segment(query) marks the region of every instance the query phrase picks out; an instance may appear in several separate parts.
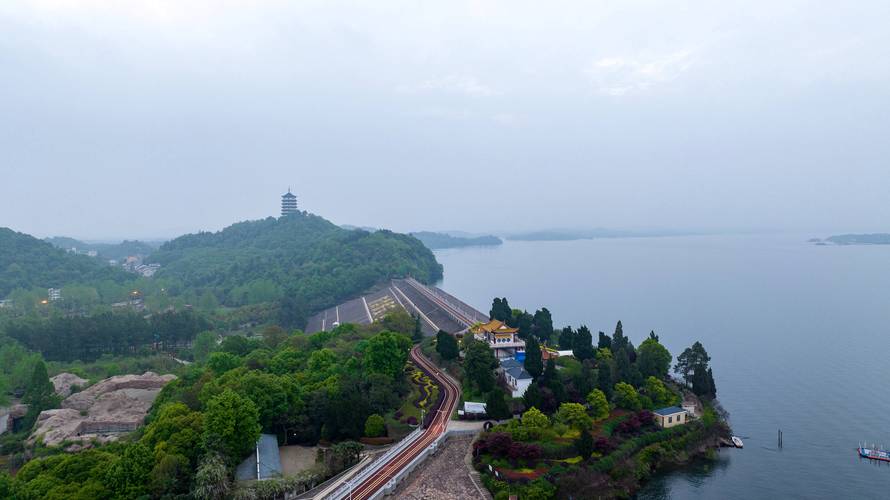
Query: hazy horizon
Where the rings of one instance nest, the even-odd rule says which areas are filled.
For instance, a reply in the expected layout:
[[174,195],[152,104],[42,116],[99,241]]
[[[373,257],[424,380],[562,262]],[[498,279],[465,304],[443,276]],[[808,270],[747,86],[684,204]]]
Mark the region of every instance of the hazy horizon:
[[0,4],[0,63],[5,75],[0,94],[0,225],[38,236],[69,236],[87,240],[164,239],[201,230],[218,230],[234,222],[277,215],[279,196],[291,186],[303,208],[338,223],[413,231],[504,232],[568,227],[583,228],[801,232],[823,237],[836,232],[890,232],[888,121],[890,117],[890,33],[885,26],[890,4],[875,1],[841,5],[799,1],[781,3],[605,2],[597,4],[456,1],[449,4],[317,2],[125,2],[43,0]]

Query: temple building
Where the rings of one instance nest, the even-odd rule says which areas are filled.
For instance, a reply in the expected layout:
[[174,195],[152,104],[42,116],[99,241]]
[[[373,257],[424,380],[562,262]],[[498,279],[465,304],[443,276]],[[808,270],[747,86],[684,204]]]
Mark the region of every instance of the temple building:
[[294,213],[298,213],[298,208],[297,197],[291,193],[290,189],[288,189],[288,192],[281,197],[281,216],[289,215]]
[[524,360],[525,342],[518,337],[518,328],[512,328],[498,320],[492,320],[487,323],[475,325],[469,331],[473,333],[476,339],[486,342],[494,352],[497,359],[516,358]]

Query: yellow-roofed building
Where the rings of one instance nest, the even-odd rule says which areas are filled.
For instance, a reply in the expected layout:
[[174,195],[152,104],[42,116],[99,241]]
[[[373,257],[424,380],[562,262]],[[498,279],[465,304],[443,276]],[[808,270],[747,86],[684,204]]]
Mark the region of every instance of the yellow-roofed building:
[[518,328],[512,328],[498,320],[492,320],[486,323],[475,325],[469,329],[476,339],[488,343],[490,347],[494,350],[496,358],[500,359],[511,358],[515,357],[517,353],[524,353],[525,347],[525,342],[518,337]]

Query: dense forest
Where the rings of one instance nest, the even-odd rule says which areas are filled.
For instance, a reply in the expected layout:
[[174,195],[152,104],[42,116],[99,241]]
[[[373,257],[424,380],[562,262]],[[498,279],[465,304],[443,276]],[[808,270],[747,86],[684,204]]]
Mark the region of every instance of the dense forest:
[[441,277],[442,269],[431,252],[413,237],[383,230],[372,233],[361,230],[345,230],[320,217],[305,212],[282,217],[237,223],[221,231],[186,235],[165,243],[149,260],[161,264],[160,278],[172,278],[200,294],[211,293],[220,303],[231,306],[279,300],[287,295],[309,311],[318,310],[353,296],[390,277],[411,275],[422,281],[432,281]]
[[40,352],[47,361],[93,361],[104,355],[133,355],[142,348],[151,345],[163,351],[168,351],[175,347],[189,344],[199,332],[208,328],[209,324],[204,318],[188,311],[168,312],[152,315],[147,319],[140,315],[130,311],[112,313],[108,312],[89,316],[56,316],[46,319],[33,316],[8,320],[4,327],[5,335],[19,342],[30,350]]
[[69,254],[47,242],[7,228],[0,228],[0,299],[17,289],[24,290],[39,288],[61,287],[73,283],[97,283],[103,281],[110,281],[120,283],[131,280],[132,276],[121,270],[110,267],[102,261],[82,255]]
[[428,248],[432,250],[473,246],[494,246],[503,244],[501,239],[495,236],[490,235],[474,237],[459,237],[443,233],[427,232],[414,232],[410,235],[418,239]]
[[[354,441],[363,437],[385,436],[393,415],[411,392],[406,364],[416,321],[405,313],[398,313],[370,326],[343,325],[332,331],[308,335],[270,326],[263,331],[262,338],[226,337],[220,342],[215,332],[202,332],[194,345],[195,363],[183,369],[180,377],[166,386],[156,400],[143,428],[117,443],[98,445],[77,453],[65,453],[62,448],[37,448],[13,478],[0,471],[0,497],[21,499],[172,498],[280,498],[285,491],[300,493],[358,461],[361,445]],[[283,479],[233,484],[233,468],[251,453],[261,432],[276,434],[280,443],[314,444],[323,439],[334,443],[311,469]],[[26,397],[42,409],[57,407],[43,362],[37,361],[25,389]],[[29,454],[15,443],[3,441],[4,453]]]

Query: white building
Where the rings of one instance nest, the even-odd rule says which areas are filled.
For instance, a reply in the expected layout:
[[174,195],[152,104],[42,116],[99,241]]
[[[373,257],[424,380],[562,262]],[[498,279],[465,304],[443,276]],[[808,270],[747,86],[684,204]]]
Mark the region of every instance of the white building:
[[61,289],[57,288],[49,288],[48,291],[48,299],[51,301],[56,301],[61,299]]
[[503,376],[505,381],[511,392],[511,397],[518,398],[523,396],[533,380],[531,376],[524,368],[524,364],[513,358],[509,358],[500,360],[500,365],[497,371]]

